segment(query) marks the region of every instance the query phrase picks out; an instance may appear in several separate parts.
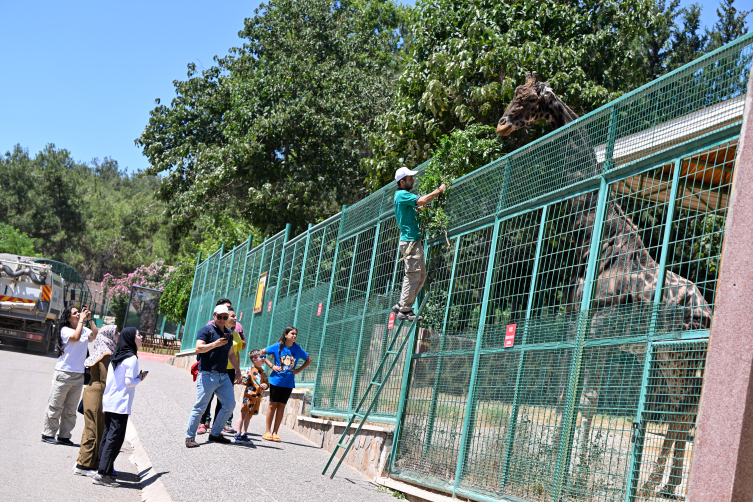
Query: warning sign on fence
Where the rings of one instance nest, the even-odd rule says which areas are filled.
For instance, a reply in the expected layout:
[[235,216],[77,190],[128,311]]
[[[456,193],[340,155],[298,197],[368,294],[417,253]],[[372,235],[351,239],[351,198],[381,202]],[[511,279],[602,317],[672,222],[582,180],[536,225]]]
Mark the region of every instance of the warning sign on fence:
[[322,305],[324,305],[320,302],[318,305],[317,317],[318,316],[320,316],[322,312]]
[[268,308],[268,310],[266,311],[271,312],[272,302],[273,301],[269,301]]
[[390,315],[388,325],[388,330],[389,330],[393,329],[395,317],[395,312],[392,312]]
[[504,346],[506,348],[512,347],[514,344],[515,334],[516,328],[516,324],[507,325],[506,330]]

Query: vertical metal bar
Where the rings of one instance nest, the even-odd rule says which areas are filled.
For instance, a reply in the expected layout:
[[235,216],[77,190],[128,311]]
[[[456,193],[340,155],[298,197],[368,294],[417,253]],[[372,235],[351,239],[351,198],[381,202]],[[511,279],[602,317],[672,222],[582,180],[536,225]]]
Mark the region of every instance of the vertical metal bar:
[[[297,326],[298,312],[299,312],[300,302],[306,270],[306,262],[307,260],[310,242],[310,237],[311,235],[310,230],[313,225],[309,223],[307,233],[305,245],[303,258],[301,266],[301,273],[299,283],[298,293],[297,294],[295,311],[294,315],[293,326]],[[292,266],[295,261],[295,256],[294,254]],[[291,269],[291,275],[292,273],[292,267]]]
[[[324,366],[321,362],[322,352],[326,336],[326,332],[331,300],[336,279],[337,263],[339,251],[339,238],[342,233],[345,220],[345,210],[348,205],[344,205],[342,209],[339,224],[338,236],[335,242],[335,251],[333,259],[330,283],[323,322],[321,338],[317,361],[317,367],[312,398],[312,409],[317,395],[317,389],[321,376],[321,372]],[[323,238],[323,247],[324,245],[324,236]]]
[[359,381],[358,372],[362,348],[363,336],[371,290],[371,286],[376,258],[377,254],[380,234],[381,220],[377,222],[374,237],[374,243],[372,249],[372,254],[370,262],[369,276],[368,276],[360,329],[352,382],[348,410],[349,415],[353,410],[353,403],[358,379]]
[[617,112],[618,104],[614,104],[611,108],[610,112],[609,128],[608,132],[603,173],[607,172],[613,168],[615,164],[613,157],[614,148],[616,136],[617,116]]
[[548,206],[543,206],[542,211],[534,259],[525,317],[526,322],[524,326],[522,342],[523,349],[519,355],[518,366],[514,391],[512,410],[509,416],[510,417],[509,430],[500,482],[500,492],[506,484],[508,474],[511,460],[511,455],[517,427],[517,419],[520,403],[520,386],[522,382],[522,375],[526,353],[525,346],[529,334],[528,321],[530,319],[533,306],[535,290],[542,245],[545,229],[547,212]]
[[243,297],[243,289],[245,281],[245,274],[247,269],[249,253],[253,246],[253,236],[249,234],[248,243],[245,251],[245,255],[243,268],[241,274],[241,279],[240,279],[238,296],[236,302],[240,309],[240,303]]
[[[657,308],[661,302],[666,270],[666,265],[671,235],[671,226],[673,221],[677,195],[682,162],[682,158],[678,158],[675,162],[672,181],[670,197],[667,210],[667,214],[664,231],[658,271],[657,272],[657,286],[654,297],[654,304]],[[652,329],[656,321],[652,318]]]
[[323,229],[319,255],[318,259],[317,266],[314,283],[314,287],[315,289],[318,285],[319,273],[324,250],[325,246],[325,240],[327,232],[328,226],[324,226]]
[[[334,403],[337,387],[339,380],[339,371],[342,358],[342,353],[344,333],[346,322],[342,321],[340,328],[340,334],[338,338],[338,345],[337,354],[335,360],[335,370],[334,374],[330,400]],[[358,243],[361,233],[355,235],[355,241],[353,249],[353,256],[351,262],[350,272],[347,289],[346,297],[344,307],[344,312],[347,312],[354,268],[357,256],[358,247]]]
[[491,241],[490,253],[487,268],[484,285],[484,290],[479,319],[479,324],[475,346],[473,363],[464,418],[460,449],[458,453],[458,459],[453,487],[453,497],[455,497],[463,471],[466,454],[468,447],[468,436],[472,416],[473,402],[475,391],[475,386],[478,375],[483,334],[485,326],[492,280],[496,256],[497,244],[501,223],[498,218],[495,218],[493,233]]
[[639,426],[633,429],[633,445],[629,472],[625,487],[625,502],[632,502],[635,498],[640,476],[640,469],[642,462],[643,449],[645,438],[645,425],[642,419],[644,409],[651,366],[653,358],[653,342],[650,341],[647,343],[641,387],[635,422]]
[[230,278],[232,273],[235,260],[235,255],[236,253],[234,249],[231,253],[230,264],[227,273],[223,278],[223,292],[222,296],[226,296],[229,292],[230,282]]
[[[200,295],[197,296],[199,283],[202,283],[202,279],[197,277],[197,272],[201,262],[201,251],[199,251],[196,262],[191,295],[189,302],[189,308],[186,317],[186,327],[190,326],[192,317],[196,315],[195,311],[198,307],[197,303],[200,303]],[[107,306],[106,304],[104,312],[107,313]],[[179,335],[176,332],[176,337]]]
[[224,252],[224,242],[219,250],[218,259],[218,265],[215,277],[213,289],[213,296],[215,299],[213,302],[215,301],[218,294],[217,290],[220,274],[220,270],[222,259]]
[[[286,226],[284,239],[282,243],[282,251],[277,271],[277,280],[271,315],[273,319],[276,313],[277,302],[280,290],[280,282],[283,263],[284,263],[285,253],[284,245],[289,241],[292,225],[288,223]],[[272,337],[272,330],[274,326],[274,322],[270,321],[270,324],[267,341],[265,347],[270,345]],[[271,269],[272,264],[270,266]]]
[[[393,470],[399,443],[407,398],[409,382],[411,378],[413,365],[411,355],[415,352],[417,323],[413,323],[411,328],[410,339],[408,343],[408,349],[405,354],[405,362],[403,370],[403,375],[394,432],[393,437],[393,441],[389,463],[389,471]],[[399,327],[402,329],[402,322]],[[395,333],[396,338],[399,333]],[[399,357],[398,353],[395,357]]]
[[444,350],[446,338],[446,327],[450,309],[452,295],[456,274],[459,246],[462,237],[457,237],[453,253],[453,262],[451,270],[451,275],[448,289],[447,302],[441,330],[441,337],[435,372],[433,387],[428,420],[426,430],[426,443],[424,447],[422,457],[425,458],[431,445],[433,431],[435,419],[438,396],[438,386],[443,358],[442,354]]
[[587,318],[594,286],[594,275],[599,259],[599,247],[602,235],[604,218],[608,201],[609,188],[605,178],[601,175],[597,206],[589,252],[589,260],[585,279],[578,323],[575,350],[568,387],[566,410],[564,417],[563,427],[560,435],[561,441],[556,470],[553,501],[559,500],[563,482],[569,461],[572,441],[575,407],[579,399],[578,395],[582,381],[581,368],[586,331],[590,324]]
[[164,332],[164,328],[165,326],[166,320],[165,316],[162,316],[162,321],[159,335],[160,337],[163,336]]
[[[268,238],[265,238],[262,245],[261,252],[261,256],[258,263],[258,267],[254,269],[256,272],[253,276],[257,277],[257,282],[260,274],[262,273],[262,269],[266,253],[267,247]],[[249,328],[248,333],[249,333],[248,338],[250,338],[252,331],[254,325],[258,316],[254,313],[254,309],[252,307],[251,312],[251,319]],[[272,276],[268,273],[267,280],[267,288]],[[263,309],[264,298],[262,298],[262,313]],[[254,256],[254,264],[256,264],[256,256]],[[255,306],[255,296],[254,294],[254,303],[251,305]],[[242,294],[243,288],[241,288],[241,298]],[[244,285],[243,287],[249,287]],[[258,281],[257,286],[258,288]]]

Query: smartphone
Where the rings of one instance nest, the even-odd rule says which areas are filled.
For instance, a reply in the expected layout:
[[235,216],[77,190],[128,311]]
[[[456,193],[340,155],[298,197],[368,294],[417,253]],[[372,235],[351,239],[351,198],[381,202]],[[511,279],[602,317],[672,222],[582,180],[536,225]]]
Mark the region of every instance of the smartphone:
[[142,378],[142,375],[146,375],[150,372],[141,370],[139,374],[137,376],[138,378]]

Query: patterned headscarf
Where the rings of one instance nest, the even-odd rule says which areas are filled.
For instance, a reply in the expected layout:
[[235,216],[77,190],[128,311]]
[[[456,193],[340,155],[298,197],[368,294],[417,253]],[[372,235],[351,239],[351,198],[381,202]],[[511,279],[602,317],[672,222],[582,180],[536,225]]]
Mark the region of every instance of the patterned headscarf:
[[113,353],[116,347],[117,326],[113,325],[109,325],[101,327],[94,341],[94,346],[93,351],[85,361],[85,366],[90,367],[94,365],[106,355]]

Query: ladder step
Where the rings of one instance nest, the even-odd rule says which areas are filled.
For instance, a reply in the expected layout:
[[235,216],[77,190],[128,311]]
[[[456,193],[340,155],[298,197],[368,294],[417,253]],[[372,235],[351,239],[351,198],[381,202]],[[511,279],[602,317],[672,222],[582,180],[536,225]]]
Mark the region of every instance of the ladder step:
[[370,382],[371,386],[372,385],[380,386],[383,385],[383,381],[382,383],[374,381]]
[[386,351],[386,354],[398,354],[398,351]]
[[339,443],[335,446],[338,447],[342,448],[346,448],[348,447]]

